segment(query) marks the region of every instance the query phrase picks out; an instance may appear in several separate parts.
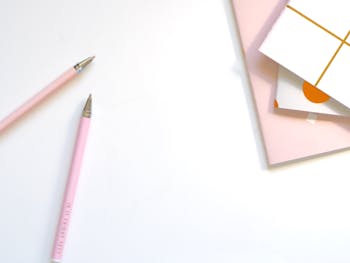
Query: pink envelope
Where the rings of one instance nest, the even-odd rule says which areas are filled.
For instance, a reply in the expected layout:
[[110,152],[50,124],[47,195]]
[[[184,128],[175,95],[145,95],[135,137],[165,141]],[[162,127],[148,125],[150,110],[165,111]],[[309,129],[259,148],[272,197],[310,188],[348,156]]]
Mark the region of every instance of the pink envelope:
[[252,91],[255,101],[268,162],[271,165],[326,153],[350,147],[350,118],[318,115],[316,122],[308,120],[308,113],[289,111],[274,109],[275,93],[276,89],[278,65],[260,53],[258,49],[277,18],[287,2],[286,0],[233,0],[233,4],[236,16],[237,23],[240,31],[243,50],[246,60],[246,65],[250,79]]

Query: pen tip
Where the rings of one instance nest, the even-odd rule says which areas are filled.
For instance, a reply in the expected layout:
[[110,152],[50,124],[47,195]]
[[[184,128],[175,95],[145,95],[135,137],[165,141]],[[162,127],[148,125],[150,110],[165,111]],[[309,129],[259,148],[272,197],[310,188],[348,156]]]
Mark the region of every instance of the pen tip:
[[74,66],[74,68],[78,73],[80,72],[95,59],[95,56],[91,56],[87,58],[78,63]]
[[90,93],[89,96],[84,107],[83,112],[83,117],[89,118],[91,117],[92,101],[92,96]]

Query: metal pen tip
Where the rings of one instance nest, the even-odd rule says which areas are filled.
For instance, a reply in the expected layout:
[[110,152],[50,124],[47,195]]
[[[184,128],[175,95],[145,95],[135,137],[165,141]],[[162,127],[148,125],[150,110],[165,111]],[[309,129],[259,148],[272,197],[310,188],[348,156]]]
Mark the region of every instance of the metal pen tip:
[[74,68],[78,73],[80,72],[95,59],[95,56],[90,56],[92,57],[89,57],[83,60],[75,65]]
[[87,118],[91,118],[92,106],[92,95],[90,94],[87,100],[83,110],[83,117]]

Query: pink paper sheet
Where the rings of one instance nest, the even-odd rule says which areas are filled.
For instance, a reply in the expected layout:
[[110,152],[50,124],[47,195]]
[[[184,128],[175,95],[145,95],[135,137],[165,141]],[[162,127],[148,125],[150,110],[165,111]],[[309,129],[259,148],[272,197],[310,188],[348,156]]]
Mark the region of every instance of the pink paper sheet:
[[260,121],[260,126],[263,137],[268,163],[272,165],[343,149],[350,147],[350,118],[327,116],[319,116],[315,122],[307,121],[308,113],[278,110],[273,109],[277,80],[278,65],[260,53],[258,49],[269,31],[271,27],[288,1],[284,0],[233,0],[233,5],[238,26],[240,31],[243,50],[246,60],[246,65],[250,79],[252,92],[254,97],[258,116]]

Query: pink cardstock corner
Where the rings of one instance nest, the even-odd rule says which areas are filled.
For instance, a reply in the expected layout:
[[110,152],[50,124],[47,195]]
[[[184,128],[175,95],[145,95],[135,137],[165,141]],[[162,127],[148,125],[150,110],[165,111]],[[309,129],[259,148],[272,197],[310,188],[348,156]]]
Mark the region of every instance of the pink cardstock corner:
[[236,19],[240,33],[242,45],[246,61],[246,66],[250,80],[252,92],[255,102],[261,130],[263,137],[268,164],[273,165],[345,149],[350,147],[350,118],[331,116],[323,116],[319,115],[315,118],[310,119],[307,113],[281,110],[273,108],[279,104],[275,99],[277,80],[278,65],[258,51],[261,44],[288,1],[286,0],[232,0]]

